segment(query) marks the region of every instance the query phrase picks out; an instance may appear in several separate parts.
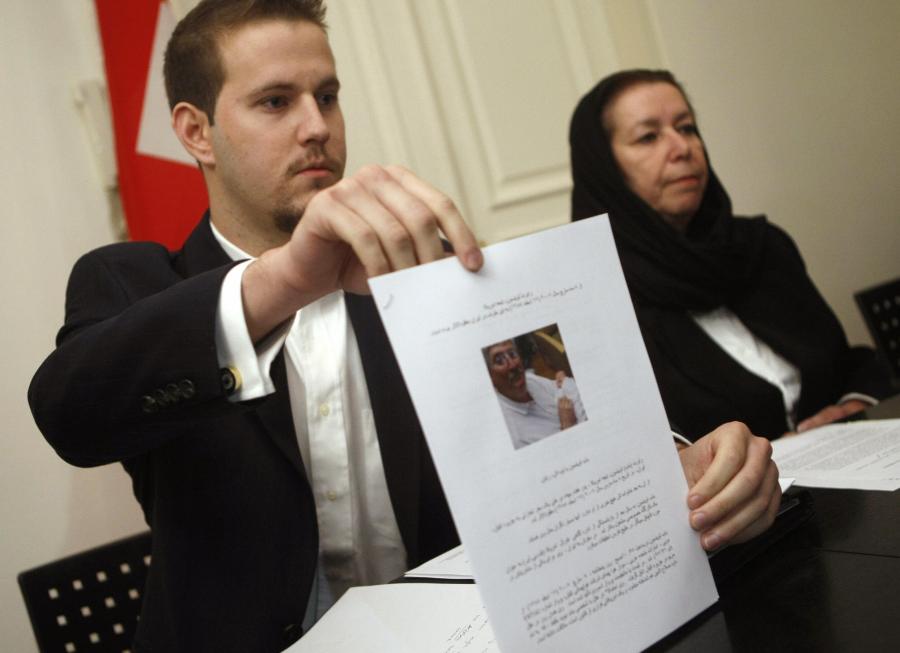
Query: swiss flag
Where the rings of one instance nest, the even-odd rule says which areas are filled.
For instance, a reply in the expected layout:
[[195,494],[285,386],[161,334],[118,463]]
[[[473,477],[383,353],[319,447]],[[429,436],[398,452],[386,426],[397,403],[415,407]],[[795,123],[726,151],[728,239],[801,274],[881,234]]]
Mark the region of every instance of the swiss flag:
[[173,249],[179,248],[207,206],[208,200],[202,176],[195,162],[186,154],[169,126],[169,114],[162,77],[163,51],[176,22],[170,4],[157,0],[95,0],[104,57],[115,139],[119,186],[130,237],[134,240],[153,240]]

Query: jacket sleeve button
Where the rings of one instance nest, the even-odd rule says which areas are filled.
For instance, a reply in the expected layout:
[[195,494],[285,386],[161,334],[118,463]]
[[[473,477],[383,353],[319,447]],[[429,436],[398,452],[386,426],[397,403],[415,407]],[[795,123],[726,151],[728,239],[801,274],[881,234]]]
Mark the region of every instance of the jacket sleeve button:
[[181,395],[183,398],[188,399],[195,397],[196,391],[195,384],[191,380],[187,379],[183,379],[178,384]]
[[173,402],[164,389],[161,388],[156,390],[153,394],[154,397],[158,406],[163,408],[166,407]]
[[149,395],[145,395],[141,397],[141,408],[144,413],[150,414],[154,413],[158,411],[159,407],[155,398]]

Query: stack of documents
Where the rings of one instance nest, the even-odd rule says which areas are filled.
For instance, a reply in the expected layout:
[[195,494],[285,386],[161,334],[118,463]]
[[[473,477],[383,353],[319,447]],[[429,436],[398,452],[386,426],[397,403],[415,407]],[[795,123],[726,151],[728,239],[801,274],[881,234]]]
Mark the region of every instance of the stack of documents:
[[900,419],[884,420],[859,421],[842,424],[832,424],[817,428],[799,435],[780,438],[773,442],[773,456],[782,476],[794,476],[796,485],[813,487],[893,491],[900,488]]
[[462,545],[461,545],[407,572],[404,576],[408,578],[425,578],[455,580],[472,580],[473,576],[470,563]]
[[500,653],[476,586],[472,584],[442,584],[410,583],[352,588],[335,604],[309,632],[287,650],[291,653],[448,653]]

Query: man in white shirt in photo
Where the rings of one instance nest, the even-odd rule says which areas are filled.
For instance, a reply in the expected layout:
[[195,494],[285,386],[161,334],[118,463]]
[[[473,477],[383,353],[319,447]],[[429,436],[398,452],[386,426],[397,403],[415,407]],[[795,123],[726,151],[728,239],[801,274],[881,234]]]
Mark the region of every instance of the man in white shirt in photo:
[[517,449],[585,421],[587,417],[574,380],[560,370],[553,380],[540,376],[530,369],[526,370],[519,349],[511,339],[488,346],[483,351],[490,376],[514,446]]

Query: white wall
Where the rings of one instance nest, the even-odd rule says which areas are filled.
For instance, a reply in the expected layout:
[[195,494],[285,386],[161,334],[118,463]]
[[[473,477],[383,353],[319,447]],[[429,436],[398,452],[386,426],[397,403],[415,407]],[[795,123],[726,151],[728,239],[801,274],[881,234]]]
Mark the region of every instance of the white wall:
[[747,214],[764,213],[794,237],[818,286],[843,323],[851,342],[871,342],[851,296],[854,291],[900,275],[900,129],[897,125],[900,92],[900,3],[895,0],[650,0],[651,13],[655,15],[663,59],[685,85],[696,109],[714,168],[731,195],[736,211]]
[[144,528],[125,473],[117,466],[91,470],[77,470],[60,461],[35,428],[25,399],[28,382],[42,359],[52,349],[55,333],[62,322],[65,280],[74,261],[83,252],[113,239],[107,202],[89,154],[88,143],[72,98],[72,86],[77,80],[103,75],[91,0],[4,0],[0,34],[0,123],[3,133],[0,161],[0,194],[4,206],[1,220],[3,256],[0,260],[0,313],[4,327],[3,373],[0,377],[0,411],[3,428],[0,447],[0,646],[5,651],[33,651],[37,649],[15,579],[19,571]]

